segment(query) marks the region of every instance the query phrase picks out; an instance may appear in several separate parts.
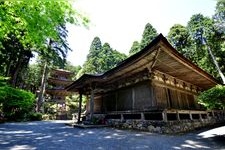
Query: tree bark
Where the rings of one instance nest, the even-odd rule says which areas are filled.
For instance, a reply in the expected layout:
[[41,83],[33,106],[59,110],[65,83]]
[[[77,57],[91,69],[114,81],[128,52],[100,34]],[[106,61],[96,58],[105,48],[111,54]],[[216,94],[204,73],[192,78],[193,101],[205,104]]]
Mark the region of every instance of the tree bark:
[[41,111],[41,107],[43,102],[45,89],[47,76],[48,71],[47,70],[47,62],[45,62],[43,71],[41,83],[40,90],[38,94],[38,98],[37,103],[36,111],[39,112]]
[[21,68],[22,59],[23,55],[21,53],[18,60],[18,61],[16,65],[15,70],[12,76],[12,86],[15,87],[16,87],[17,80],[19,72],[19,71]]
[[203,39],[203,40],[206,45],[207,49],[209,53],[212,58],[213,61],[220,76],[222,80],[223,84],[225,84],[225,77],[221,70],[217,61],[211,50],[210,46],[208,45],[206,39]]
[[6,66],[6,70],[5,75],[6,77],[10,76],[10,70],[12,63],[11,59],[7,64]]

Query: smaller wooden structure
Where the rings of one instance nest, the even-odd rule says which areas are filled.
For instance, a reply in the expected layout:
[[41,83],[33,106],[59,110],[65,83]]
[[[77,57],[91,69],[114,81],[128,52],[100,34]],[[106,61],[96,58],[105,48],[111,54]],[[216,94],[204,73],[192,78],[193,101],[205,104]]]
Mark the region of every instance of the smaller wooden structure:
[[87,110],[88,117],[92,118],[95,114],[103,114],[106,119],[129,120],[155,120],[167,122],[169,120],[180,120],[187,119],[191,120],[194,118],[202,119],[208,116],[206,111],[197,103],[196,98],[200,91],[206,90],[218,84],[217,80],[187,59],[179,53],[172,47],[164,36],[161,34],[147,46],[144,49],[120,63],[119,65],[101,75],[93,75],[85,74],[66,88],[68,91],[80,93],[80,104],[81,106],[82,95],[87,95],[89,99],[86,110]]
[[48,99],[48,102],[50,102],[54,104],[57,104],[57,110],[60,110],[57,112],[56,119],[66,119],[67,117],[66,110],[66,106],[65,97],[71,95],[72,93],[65,90],[65,87],[71,84],[72,82],[71,78],[73,74],[69,71],[60,69],[52,69],[50,75],[50,76],[47,81],[48,83],[48,87],[46,90],[46,95],[47,93],[50,97],[50,99]]

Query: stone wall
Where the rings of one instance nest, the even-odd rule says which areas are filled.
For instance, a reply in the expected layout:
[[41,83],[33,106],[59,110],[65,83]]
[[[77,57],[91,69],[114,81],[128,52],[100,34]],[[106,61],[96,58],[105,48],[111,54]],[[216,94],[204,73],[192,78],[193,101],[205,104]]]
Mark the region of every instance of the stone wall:
[[154,133],[164,133],[168,134],[175,133],[185,132],[193,130],[197,128],[199,128],[212,125],[216,123],[223,122],[225,121],[225,118],[212,118],[212,117],[208,119],[190,120],[172,121],[165,122],[163,121],[135,120],[126,120],[122,121],[117,119],[109,119],[107,120],[107,124],[113,127],[124,129],[131,129],[144,131],[148,131]]

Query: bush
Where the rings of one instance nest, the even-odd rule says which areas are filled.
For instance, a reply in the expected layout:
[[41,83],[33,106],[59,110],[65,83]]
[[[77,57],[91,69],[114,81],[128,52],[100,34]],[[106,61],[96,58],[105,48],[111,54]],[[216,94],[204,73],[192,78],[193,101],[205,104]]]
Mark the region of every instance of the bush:
[[0,110],[6,119],[9,120],[13,121],[24,120],[29,113],[33,110],[35,102],[35,95],[30,92],[25,91],[20,89],[13,88],[5,84],[0,84]]
[[42,119],[45,120],[55,120],[57,118],[52,114],[44,114],[43,116],[42,114]]
[[225,108],[225,86],[219,85],[216,86],[208,90],[201,93],[198,97],[198,102],[204,106],[208,109],[221,109]]
[[42,114],[40,113],[31,113],[29,114],[27,119],[31,121],[38,121],[42,120]]

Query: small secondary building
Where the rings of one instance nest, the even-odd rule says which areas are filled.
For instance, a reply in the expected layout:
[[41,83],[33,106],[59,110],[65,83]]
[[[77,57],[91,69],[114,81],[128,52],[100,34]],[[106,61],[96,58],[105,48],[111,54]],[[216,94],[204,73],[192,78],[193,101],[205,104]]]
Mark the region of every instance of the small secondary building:
[[[206,120],[215,116],[215,112],[204,111],[201,106],[197,103],[196,98],[199,92],[206,90],[214,86],[219,83],[214,78],[191,62],[179,53],[172,47],[164,36],[160,34],[145,48],[122,62],[117,66],[101,75],[93,75],[85,74],[66,88],[68,91],[80,93],[80,103],[81,105],[82,95],[87,95],[89,98],[86,109],[87,117],[91,118],[94,116],[103,116],[109,124],[117,126],[139,129],[148,129],[152,131],[158,130],[157,126],[166,122],[174,122],[175,125],[177,121],[188,120]],[[173,132],[171,127],[159,132]]]

